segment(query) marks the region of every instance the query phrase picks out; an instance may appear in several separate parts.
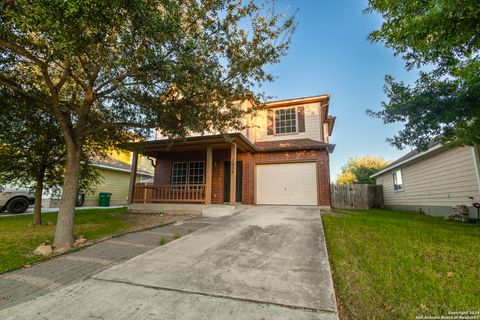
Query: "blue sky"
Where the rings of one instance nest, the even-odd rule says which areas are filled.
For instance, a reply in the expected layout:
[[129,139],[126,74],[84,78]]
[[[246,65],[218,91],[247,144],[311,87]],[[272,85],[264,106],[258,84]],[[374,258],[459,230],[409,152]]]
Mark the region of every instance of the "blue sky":
[[383,88],[385,74],[392,74],[396,79],[410,83],[415,80],[417,72],[406,72],[402,58],[394,56],[393,51],[387,48],[382,43],[372,44],[367,39],[368,34],[381,25],[381,17],[362,13],[367,1],[353,0],[289,0],[280,2],[299,9],[297,16],[298,26],[288,53],[283,59],[281,63],[270,68],[277,79],[263,88],[267,95],[280,99],[308,96],[326,93],[331,94],[330,114],[338,117],[331,141],[337,146],[331,157],[331,179],[335,179],[342,165],[351,157],[370,155],[381,156],[391,160],[398,158],[409,150],[397,150],[384,140],[392,136],[401,128],[401,124],[384,125],[382,120],[368,117],[364,111],[368,108],[378,110],[384,97]]

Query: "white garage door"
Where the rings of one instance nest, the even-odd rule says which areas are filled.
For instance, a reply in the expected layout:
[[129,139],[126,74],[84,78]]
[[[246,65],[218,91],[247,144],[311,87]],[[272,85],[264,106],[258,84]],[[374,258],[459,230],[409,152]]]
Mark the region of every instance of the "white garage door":
[[256,165],[256,198],[257,204],[270,204],[293,205],[317,205],[317,187],[316,166],[316,162],[308,162],[304,163],[270,164]]

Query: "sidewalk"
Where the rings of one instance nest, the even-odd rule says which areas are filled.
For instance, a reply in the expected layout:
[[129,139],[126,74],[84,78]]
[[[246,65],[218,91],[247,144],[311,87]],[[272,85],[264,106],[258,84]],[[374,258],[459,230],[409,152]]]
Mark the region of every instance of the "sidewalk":
[[[2,213],[0,213],[0,218],[3,217],[11,217],[15,216],[32,215],[33,213],[33,206],[30,206],[25,213],[19,214],[10,214],[6,212]],[[122,206],[117,206],[101,207],[97,206],[87,207],[76,207],[76,210],[97,209],[108,209],[123,208],[127,206],[125,205],[120,205]],[[59,208],[42,208],[40,213],[58,212]]]
[[162,237],[168,242],[207,226],[212,223],[212,218],[201,217],[177,223],[125,234],[120,236],[85,247],[73,252],[65,254],[47,261],[35,264],[30,267],[17,270],[0,275],[0,310],[30,300],[64,286],[79,282],[101,271],[159,246]]

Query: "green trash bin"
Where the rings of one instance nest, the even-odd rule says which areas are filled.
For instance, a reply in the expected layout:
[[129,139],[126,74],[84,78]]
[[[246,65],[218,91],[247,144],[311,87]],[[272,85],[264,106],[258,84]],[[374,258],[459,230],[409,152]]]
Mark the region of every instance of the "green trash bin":
[[102,207],[109,207],[110,205],[110,201],[112,193],[106,192],[102,192],[100,193],[99,194],[99,206]]

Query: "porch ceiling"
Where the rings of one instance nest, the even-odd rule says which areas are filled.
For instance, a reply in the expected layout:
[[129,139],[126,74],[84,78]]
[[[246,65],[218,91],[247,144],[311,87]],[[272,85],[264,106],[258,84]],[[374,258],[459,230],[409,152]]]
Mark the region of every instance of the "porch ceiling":
[[154,156],[160,152],[175,152],[190,151],[205,150],[209,145],[214,149],[229,149],[232,142],[235,143],[240,150],[246,152],[256,152],[254,145],[245,137],[240,133],[231,133],[233,134],[189,137],[182,140],[171,140],[169,139],[149,141],[145,143],[135,145],[135,149],[136,151],[148,156]]

